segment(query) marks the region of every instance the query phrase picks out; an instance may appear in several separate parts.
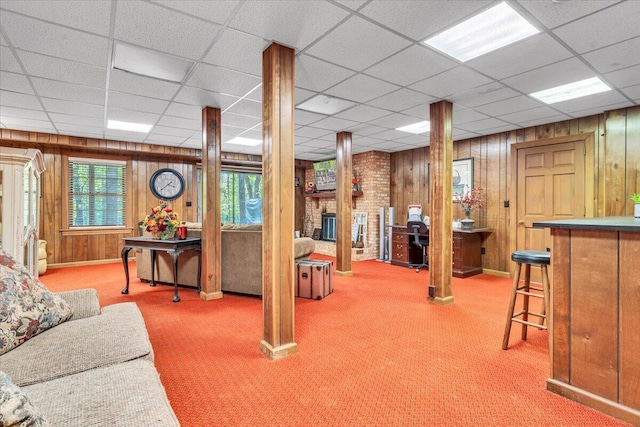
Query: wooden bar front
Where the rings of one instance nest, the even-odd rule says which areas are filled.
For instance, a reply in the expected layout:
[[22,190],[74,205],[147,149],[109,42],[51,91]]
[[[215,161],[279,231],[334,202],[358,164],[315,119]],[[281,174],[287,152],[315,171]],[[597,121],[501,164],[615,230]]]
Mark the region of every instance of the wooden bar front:
[[553,276],[551,292],[550,351],[550,377],[547,381],[547,389],[598,410],[636,425],[640,424],[640,315],[640,221],[630,217],[597,218],[533,223],[538,227],[550,227],[553,240],[552,253]]

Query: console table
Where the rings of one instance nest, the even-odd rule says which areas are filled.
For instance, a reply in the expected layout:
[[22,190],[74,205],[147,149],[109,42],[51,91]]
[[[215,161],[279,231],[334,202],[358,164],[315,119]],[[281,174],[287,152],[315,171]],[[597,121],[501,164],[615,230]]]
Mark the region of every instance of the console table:
[[[131,249],[135,248],[146,249],[150,250],[151,256],[151,279],[150,286],[156,286],[155,277],[156,251],[165,251],[171,256],[173,263],[173,277],[174,291],[173,302],[179,302],[177,279],[178,275],[178,257],[184,251],[190,249],[201,251],[201,238],[197,237],[189,237],[182,240],[178,239],[158,240],[147,237],[131,237],[129,238],[123,238],[124,244],[121,254],[126,278],[126,287],[121,291],[123,295],[129,293],[129,283],[128,254]],[[198,290],[200,292],[201,274],[201,255],[198,258],[198,272],[197,276]]]
[[[459,278],[464,278],[483,273],[481,257],[483,235],[492,231],[487,228],[476,228],[471,230],[453,229],[453,263],[452,276]],[[420,248],[412,243],[413,239],[413,233],[407,230],[407,227],[403,225],[394,225],[392,228],[392,237],[391,264],[408,267],[411,264],[420,264],[414,261],[422,259]],[[428,237],[428,231],[423,235]]]

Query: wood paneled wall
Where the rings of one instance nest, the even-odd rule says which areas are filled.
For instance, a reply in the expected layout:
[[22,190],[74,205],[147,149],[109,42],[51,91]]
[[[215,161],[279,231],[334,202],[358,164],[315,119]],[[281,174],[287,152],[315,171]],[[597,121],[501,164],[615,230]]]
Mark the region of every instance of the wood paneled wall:
[[[594,165],[588,165],[593,176],[595,189],[594,200],[596,216],[633,215],[633,204],[630,199],[632,194],[640,192],[640,107],[636,106],[571,120],[553,123],[454,142],[454,159],[474,158],[474,187],[485,188],[485,207],[471,215],[479,224],[495,230],[485,240],[486,253],[483,257],[483,268],[505,272],[510,270],[510,239],[515,230],[515,225],[510,224],[510,208],[504,208],[504,200],[510,200],[510,206],[515,206],[510,187],[511,177],[510,146],[515,143],[546,139],[583,133],[594,133]],[[424,213],[429,211],[427,164],[429,157],[429,147],[391,153],[391,196],[390,205],[396,209],[396,221],[400,223],[407,217],[407,205],[412,204],[422,204]],[[459,218],[464,215],[455,203],[453,209],[453,218]]]

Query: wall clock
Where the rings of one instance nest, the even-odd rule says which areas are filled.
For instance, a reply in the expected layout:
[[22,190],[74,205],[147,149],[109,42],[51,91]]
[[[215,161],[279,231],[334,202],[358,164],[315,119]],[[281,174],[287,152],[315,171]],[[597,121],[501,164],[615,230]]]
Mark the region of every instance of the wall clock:
[[183,176],[176,170],[168,168],[162,168],[153,173],[149,183],[152,194],[159,199],[169,201],[175,200],[181,196],[185,189],[185,182]]

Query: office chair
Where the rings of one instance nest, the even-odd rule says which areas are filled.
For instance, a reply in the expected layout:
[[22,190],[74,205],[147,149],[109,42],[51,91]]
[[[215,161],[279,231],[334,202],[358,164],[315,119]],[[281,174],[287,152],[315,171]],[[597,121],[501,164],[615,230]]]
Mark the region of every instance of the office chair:
[[416,274],[424,267],[428,268],[428,263],[426,247],[429,245],[429,240],[428,236],[423,235],[428,233],[428,229],[426,225],[423,221],[407,221],[407,230],[413,233],[413,240],[411,243],[419,247],[422,253],[422,263],[417,265],[415,264],[408,264],[411,268],[416,267]]

